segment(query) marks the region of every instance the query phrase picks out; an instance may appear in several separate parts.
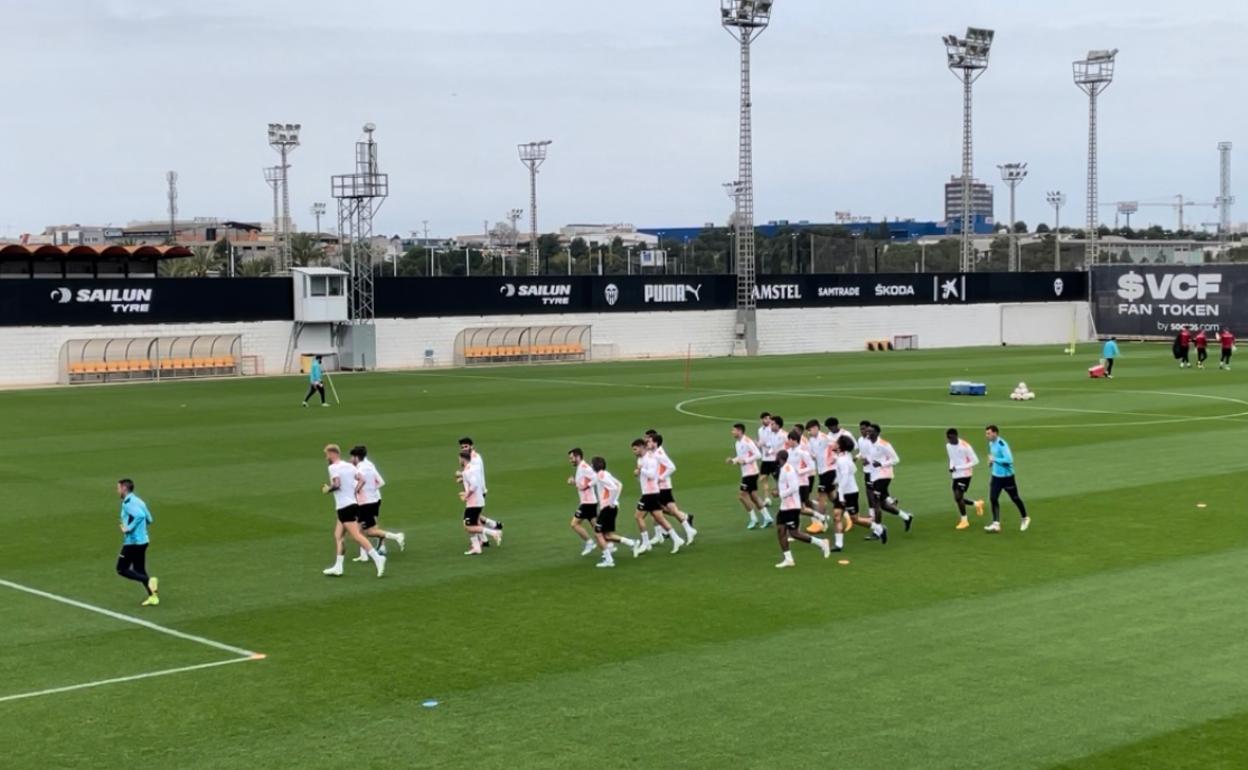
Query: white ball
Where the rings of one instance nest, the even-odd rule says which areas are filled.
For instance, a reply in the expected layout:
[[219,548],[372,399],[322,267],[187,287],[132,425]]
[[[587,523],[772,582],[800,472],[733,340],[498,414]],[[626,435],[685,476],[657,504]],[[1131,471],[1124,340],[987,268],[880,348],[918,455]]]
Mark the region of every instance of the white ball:
[[1018,386],[1019,389],[1023,391],[1027,391],[1027,386],[1025,382],[1020,382]]
[[1027,400],[1033,400],[1036,396],[1034,392],[1029,392],[1027,395]]

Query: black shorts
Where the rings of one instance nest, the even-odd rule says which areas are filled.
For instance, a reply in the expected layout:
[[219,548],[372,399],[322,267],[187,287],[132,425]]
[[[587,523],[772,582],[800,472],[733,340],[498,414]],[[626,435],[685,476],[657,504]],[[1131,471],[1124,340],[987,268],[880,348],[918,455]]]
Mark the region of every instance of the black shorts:
[[362,529],[370,529],[377,526],[377,520],[379,515],[380,501],[357,505],[357,518]]
[[616,532],[616,521],[618,513],[618,508],[614,506],[602,507],[598,514],[594,528],[595,532],[600,533],[604,535]]
[[779,468],[775,460],[763,460],[760,464],[760,471],[761,475],[768,476],[777,477],[778,475]]
[[662,510],[662,505],[659,493],[652,493],[650,494],[643,494],[637,504],[637,510],[647,513],[657,512]]
[[598,511],[596,503],[582,503],[574,513],[574,517],[579,520],[593,520],[598,515]]
[[889,489],[893,478],[877,478],[872,483],[872,491],[882,499],[889,499]]
[[666,489],[660,489],[659,494],[660,502],[665,506],[671,504],[675,504],[675,499],[671,487]]
[[844,493],[841,500],[837,504],[838,508],[852,515],[856,515],[859,510],[859,492],[853,492],[851,493]]
[[740,483],[740,491],[745,492],[755,492],[758,490],[759,476],[758,474],[753,474],[751,475],[743,476]]
[[797,530],[800,526],[800,510],[795,509],[793,510],[782,510],[778,512],[776,522],[777,527],[784,528],[791,530]]
[[143,544],[123,544],[118,557],[118,563],[117,568],[119,571],[130,565],[141,572],[145,572],[145,560],[148,544]]
[[812,487],[811,483],[806,485],[799,486],[799,498],[802,503],[809,503],[811,497]]
[[465,526],[478,526],[483,509],[482,507],[469,507],[464,510],[463,519]]
[[340,523],[349,523],[358,521],[359,505],[352,504],[343,508],[337,510],[337,518]]
[[835,488],[836,474],[836,470],[829,470],[818,475],[819,483],[819,492],[827,494],[831,494]]
[[952,481],[952,490],[956,493],[960,492],[965,493],[969,490],[972,481],[972,477],[966,477],[962,478],[954,478]]
[[1012,475],[1007,477],[992,476],[990,484],[990,493],[995,499],[1002,491],[1014,495],[1018,494],[1017,482],[1015,476]]

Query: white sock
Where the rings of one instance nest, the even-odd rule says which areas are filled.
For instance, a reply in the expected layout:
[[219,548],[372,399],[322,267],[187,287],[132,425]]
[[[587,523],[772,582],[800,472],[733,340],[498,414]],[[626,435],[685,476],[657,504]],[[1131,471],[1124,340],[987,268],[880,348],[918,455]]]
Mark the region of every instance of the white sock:
[[398,537],[397,536],[399,533],[386,532],[383,539],[389,539],[397,541]]
[[794,561],[792,554],[788,549],[783,552],[783,561],[791,563]]
[[687,536],[692,534],[695,531],[686,518],[682,523],[683,528]]
[[762,513],[764,521],[773,521],[773,517],[766,506],[763,507]]
[[367,553],[370,559],[376,561],[383,558],[374,548],[370,548]]
[[871,529],[872,533],[878,536],[882,533],[884,528],[883,525],[876,523],[871,523]]
[[656,524],[654,528],[653,535],[653,539],[657,540],[663,537],[665,533],[662,527]]
[[627,547],[634,547],[637,545],[637,541],[635,540],[623,537],[619,537],[619,542]]
[[834,544],[836,548],[843,548],[844,542],[844,537],[843,533],[834,533]]
[[826,540],[820,538],[812,537],[811,540],[811,544],[822,549],[825,544],[826,544]]
[[475,546],[480,546],[482,541],[481,538],[481,534],[473,533],[470,537],[470,545]]
[[603,551],[603,555],[601,561],[608,564],[613,563],[613,557],[610,551]]
[[359,550],[359,557],[364,559],[367,555],[367,550],[362,547]]
[[757,525],[758,520],[758,516],[754,510],[749,511],[750,522]]
[[680,536],[674,529],[666,530],[666,535],[673,540],[676,545],[679,546],[684,544],[684,540]]
[[340,570],[343,567],[344,559],[343,555],[336,556],[335,567]]
[[496,529],[498,526],[498,522],[488,517],[482,516],[479,520],[487,527]]
[[912,514],[911,514],[903,510],[899,514],[903,521],[908,521],[913,518]]
[[484,538],[484,536],[488,535],[492,537],[496,537],[501,533],[498,529],[490,527],[484,527],[481,537]]
[[649,532],[648,530],[643,530],[641,533],[641,542],[644,547],[649,547],[651,542]]

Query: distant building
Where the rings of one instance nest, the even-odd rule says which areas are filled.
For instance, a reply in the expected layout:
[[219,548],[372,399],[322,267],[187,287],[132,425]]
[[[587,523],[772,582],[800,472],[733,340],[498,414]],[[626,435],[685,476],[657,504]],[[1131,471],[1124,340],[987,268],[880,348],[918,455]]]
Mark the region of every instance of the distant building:
[[[950,232],[959,232],[963,215],[962,206],[962,177],[954,176],[944,185],[945,219]],[[971,212],[973,217],[991,223],[994,218],[994,191],[992,186],[973,178],[971,188]]]
[[647,248],[657,245],[657,236],[639,230],[632,224],[619,223],[617,224],[570,224],[561,228],[559,234],[561,243],[566,245],[576,238],[581,238],[589,248],[609,247],[617,237],[622,241],[624,247]]

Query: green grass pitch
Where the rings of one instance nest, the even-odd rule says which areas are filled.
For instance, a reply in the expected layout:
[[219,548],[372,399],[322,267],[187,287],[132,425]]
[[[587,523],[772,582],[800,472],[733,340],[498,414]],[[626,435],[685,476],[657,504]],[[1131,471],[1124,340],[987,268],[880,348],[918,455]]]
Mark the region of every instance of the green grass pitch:
[[[49,768],[474,767],[1241,768],[1248,753],[1248,529],[1244,516],[1248,446],[1248,393],[1234,372],[1177,370],[1163,346],[1129,346],[1113,381],[1086,379],[1090,348],[1068,358],[1056,346],[696,361],[686,390],[683,361],[368,374],[336,377],[341,407],[299,409],[304,382],[281,378],[0,393],[7,450],[2,579],[267,655],[263,659],[20,699],[7,696],[228,660],[230,653],[0,585],[0,766]],[[886,548],[849,534],[844,567],[797,543],[797,569],[779,571],[774,531],[748,532],[736,496],[729,427],[763,409],[796,418],[875,419],[902,455],[894,492],[919,517],[911,534],[894,525]],[[628,443],[651,426],[660,430],[677,465],[676,497],[699,518],[699,542],[682,554],[621,555],[614,570],[596,570],[567,524],[575,503],[564,452],[574,445],[605,455],[635,501]],[[352,564],[340,580],[320,575],[332,558],[332,503],[317,490],[326,472],[320,448],[366,442],[387,480],[382,524],[408,532],[408,546],[379,581],[368,565]],[[982,427],[991,421],[1012,444],[1034,525],[1024,535],[1008,502],[1002,535],[956,531],[943,448],[944,428],[957,425],[983,455]],[[112,572],[118,540],[114,480],[133,476],[156,516],[149,566],[162,580],[162,606],[140,609],[142,591]],[[506,522],[504,546],[467,558],[455,481],[457,437],[473,436],[487,461],[490,513]],[[946,383],[965,378],[988,382],[988,398],[950,398]],[[1022,405],[1005,398],[1020,380],[1039,395]],[[974,491],[987,491],[982,466]]]

